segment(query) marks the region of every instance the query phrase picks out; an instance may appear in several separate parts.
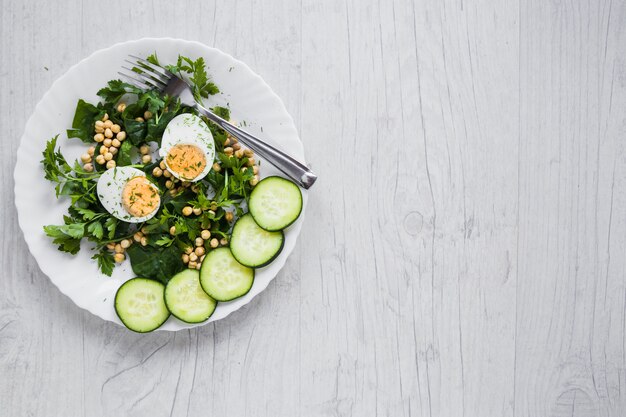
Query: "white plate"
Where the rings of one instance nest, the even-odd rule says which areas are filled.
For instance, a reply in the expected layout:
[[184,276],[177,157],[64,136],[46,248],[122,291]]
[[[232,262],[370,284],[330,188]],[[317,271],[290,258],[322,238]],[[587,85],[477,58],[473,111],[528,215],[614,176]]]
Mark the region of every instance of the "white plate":
[[[114,310],[114,296],[120,285],[134,276],[128,261],[116,267],[111,278],[99,273],[97,266],[91,259],[92,247],[85,242],[77,256],[61,253],[43,231],[43,225],[62,224],[62,216],[66,213],[69,203],[66,199],[57,200],[54,194],[53,184],[45,180],[40,161],[46,141],[55,135],[60,133],[58,143],[67,159],[72,161],[86,151],[87,146],[77,139],[68,140],[65,131],[71,124],[77,100],[81,98],[93,103],[98,101],[97,92],[109,80],[118,78],[117,71],[124,64],[123,59],[129,54],[145,56],[156,51],[161,63],[175,63],[178,54],[196,58],[202,56],[207,64],[209,73],[222,92],[206,101],[206,105],[227,105],[231,110],[232,118],[241,124],[245,121],[246,129],[304,162],[303,148],[292,119],[279,98],[264,81],[245,64],[220,51],[197,42],[166,38],[162,39],[144,39],[122,43],[96,52],[73,67],[55,82],[36,107],[26,126],[17,155],[15,174],[15,196],[20,225],[30,250],[42,270],[62,292],[72,299],[78,306],[106,320],[121,324]],[[234,301],[219,304],[210,321],[220,320],[249,302],[266,287],[282,267],[294,247],[304,216],[304,210],[297,222],[286,231],[284,248],[278,258],[267,267],[257,270],[254,285],[248,294]],[[172,331],[198,326],[184,323],[172,317],[159,329]],[[279,174],[269,163],[261,161],[261,177]],[[303,191],[304,207],[308,196]]]

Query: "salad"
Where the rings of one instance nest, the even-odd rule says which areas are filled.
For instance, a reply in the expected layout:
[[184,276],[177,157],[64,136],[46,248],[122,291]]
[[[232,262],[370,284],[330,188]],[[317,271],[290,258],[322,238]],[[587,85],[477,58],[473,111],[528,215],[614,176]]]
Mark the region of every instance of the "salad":
[[[57,197],[69,202],[62,224],[44,226],[44,230],[61,251],[77,255],[83,241],[90,242],[93,252],[92,258],[104,275],[110,276],[118,263],[129,262],[136,277],[125,282],[118,290],[115,299],[116,312],[124,325],[133,331],[144,332],[155,330],[172,315],[185,322],[196,323],[208,320],[218,304],[246,295],[254,283],[254,269],[267,265],[279,255],[284,243],[283,231],[299,217],[302,207],[302,196],[299,187],[289,180],[279,177],[259,178],[260,165],[252,150],[244,148],[237,139],[177,100],[154,90],[145,91],[120,80],[111,80],[97,93],[101,100],[94,104],[79,99],[67,137],[85,142],[85,152],[78,161],[69,162],[57,146],[58,135],[48,141],[44,151],[42,163],[46,179],[54,184]],[[154,53],[146,58],[152,64],[162,66],[189,82],[198,101],[220,92],[208,75],[204,59],[179,56],[176,64],[162,65]],[[230,111],[223,107],[213,107],[213,111],[230,121]],[[142,71],[140,64],[132,70]]]

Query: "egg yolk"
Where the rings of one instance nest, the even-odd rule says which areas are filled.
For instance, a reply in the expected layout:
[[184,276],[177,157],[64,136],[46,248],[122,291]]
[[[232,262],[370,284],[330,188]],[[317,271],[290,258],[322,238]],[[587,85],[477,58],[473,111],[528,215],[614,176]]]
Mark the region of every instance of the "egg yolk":
[[167,165],[169,169],[184,179],[191,180],[193,179],[202,173],[206,166],[206,158],[204,152],[198,147],[194,145],[184,144],[177,144],[170,149],[166,158]]
[[150,214],[160,206],[160,197],[156,188],[146,177],[139,176],[131,179],[126,183],[122,192],[122,200],[124,208],[134,217],[143,217]]

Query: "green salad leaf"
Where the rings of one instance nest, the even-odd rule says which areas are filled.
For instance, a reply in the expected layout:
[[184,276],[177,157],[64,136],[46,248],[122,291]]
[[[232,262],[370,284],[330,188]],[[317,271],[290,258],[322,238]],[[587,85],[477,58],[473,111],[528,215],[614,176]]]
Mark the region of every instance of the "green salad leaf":
[[133,245],[126,250],[130,258],[133,271],[137,276],[155,279],[166,284],[172,276],[186,268],[180,257],[180,250],[175,246],[154,247],[150,246]]
[[67,129],[67,134],[68,138],[78,138],[86,143],[93,143],[93,126],[95,121],[100,119],[104,115],[105,111],[104,110],[84,101],[85,100],[80,99],[77,104],[74,117],[72,124],[72,129]]

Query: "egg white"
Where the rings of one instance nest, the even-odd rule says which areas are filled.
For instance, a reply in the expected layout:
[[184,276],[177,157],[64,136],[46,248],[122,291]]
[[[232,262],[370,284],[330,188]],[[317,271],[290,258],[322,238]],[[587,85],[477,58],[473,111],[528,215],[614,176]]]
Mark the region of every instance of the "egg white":
[[169,122],[164,132],[161,143],[159,154],[163,158],[165,165],[169,168],[166,157],[172,147],[182,144],[187,145],[194,145],[201,149],[205,156],[206,160],[206,165],[204,169],[198,176],[191,180],[182,178],[179,174],[171,170],[172,175],[177,178],[192,182],[197,182],[206,176],[210,171],[214,162],[215,156],[215,146],[214,139],[210,130],[204,121],[198,116],[191,114],[182,114],[177,116]]
[[153,217],[158,212],[158,208],[148,215],[141,217],[132,216],[126,209],[123,204],[122,197],[123,190],[127,182],[134,177],[146,177],[145,173],[137,168],[129,167],[118,167],[108,170],[103,173],[99,179],[97,185],[97,193],[101,203],[108,212],[115,217],[125,222],[134,223],[139,223],[144,222]]

